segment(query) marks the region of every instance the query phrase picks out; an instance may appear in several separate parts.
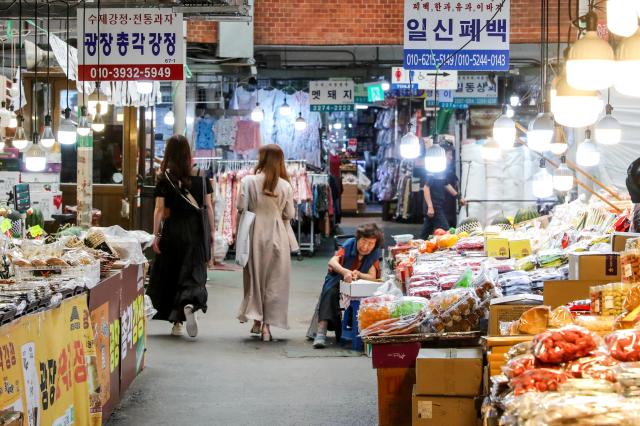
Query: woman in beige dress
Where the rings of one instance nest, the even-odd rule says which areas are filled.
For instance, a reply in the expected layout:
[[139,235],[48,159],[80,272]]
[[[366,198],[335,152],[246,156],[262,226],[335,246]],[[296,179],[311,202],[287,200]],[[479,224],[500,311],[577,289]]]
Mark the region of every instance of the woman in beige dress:
[[293,197],[293,190],[290,184],[285,165],[283,152],[279,146],[271,144],[261,147],[255,176],[248,176],[243,179],[237,205],[240,214],[245,205],[248,196],[248,210],[256,214],[251,233],[251,242],[248,262],[243,271],[244,285],[244,297],[238,317],[241,322],[254,321],[251,333],[260,334],[263,341],[272,341],[270,326],[288,329],[288,310],[291,264],[291,252],[297,250],[297,243],[290,224],[295,212]]

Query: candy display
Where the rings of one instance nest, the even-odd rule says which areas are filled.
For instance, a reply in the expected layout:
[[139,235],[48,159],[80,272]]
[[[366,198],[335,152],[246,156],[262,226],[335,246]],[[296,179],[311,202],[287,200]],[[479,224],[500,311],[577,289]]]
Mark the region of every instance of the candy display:
[[569,326],[553,331],[548,331],[538,335],[533,339],[532,346],[533,353],[537,359],[544,363],[557,364],[574,360],[586,355],[597,348],[596,337],[586,329],[578,326]]

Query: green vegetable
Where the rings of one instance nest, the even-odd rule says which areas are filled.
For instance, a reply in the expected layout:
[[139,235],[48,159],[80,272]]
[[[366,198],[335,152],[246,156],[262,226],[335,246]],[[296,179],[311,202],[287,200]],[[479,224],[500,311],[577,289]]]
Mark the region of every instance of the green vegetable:
[[42,211],[38,209],[31,209],[26,213],[25,226],[28,229],[35,226],[39,226],[43,229],[45,224]]

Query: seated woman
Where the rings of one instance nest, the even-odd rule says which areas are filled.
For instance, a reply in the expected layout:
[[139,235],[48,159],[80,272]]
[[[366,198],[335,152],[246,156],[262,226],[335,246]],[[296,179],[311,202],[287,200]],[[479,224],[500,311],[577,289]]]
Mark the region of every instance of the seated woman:
[[362,279],[367,280],[374,280],[380,277],[380,269],[379,260],[381,256],[381,248],[384,238],[382,230],[375,224],[366,224],[357,228],[356,237],[348,240],[344,244],[329,261],[329,271],[326,277],[319,301],[317,314],[318,322],[317,330],[313,344],[315,349],[326,348],[327,329],[335,330],[337,342],[341,336],[340,298],[340,280],[350,283],[354,280]]

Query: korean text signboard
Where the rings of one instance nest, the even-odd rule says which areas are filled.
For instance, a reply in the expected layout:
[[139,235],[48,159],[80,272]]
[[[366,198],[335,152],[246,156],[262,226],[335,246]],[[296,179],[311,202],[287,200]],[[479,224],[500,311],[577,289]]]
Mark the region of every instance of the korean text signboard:
[[458,87],[456,91],[453,95],[455,103],[459,104],[476,105],[496,105],[498,98],[497,86],[495,77],[490,77],[486,75],[465,75],[458,78]]
[[449,1],[443,0],[431,1],[405,0],[404,21],[404,69],[414,69],[433,70],[439,67],[444,70],[489,71],[507,71],[509,67],[510,7],[509,0],[479,0]]
[[354,111],[355,89],[353,80],[333,81],[328,81],[309,81],[310,105],[310,110],[320,112],[350,111]]
[[[80,81],[182,80],[184,56],[183,47],[183,15],[165,8],[101,9],[99,18],[96,8],[86,9],[78,8],[78,38],[79,42],[78,61],[78,73]],[[100,23],[100,30],[98,35],[98,19]]]
[[392,67],[392,89],[403,89],[434,90],[437,83],[437,90],[457,90],[457,80],[458,76],[457,71],[442,71],[437,73],[437,81],[436,80],[436,71],[420,70],[410,70],[400,67]]

